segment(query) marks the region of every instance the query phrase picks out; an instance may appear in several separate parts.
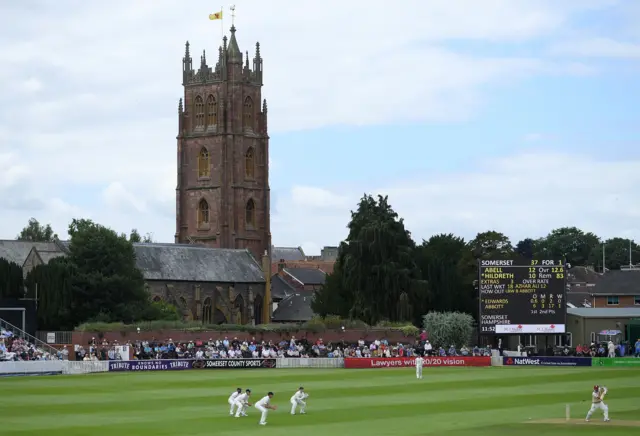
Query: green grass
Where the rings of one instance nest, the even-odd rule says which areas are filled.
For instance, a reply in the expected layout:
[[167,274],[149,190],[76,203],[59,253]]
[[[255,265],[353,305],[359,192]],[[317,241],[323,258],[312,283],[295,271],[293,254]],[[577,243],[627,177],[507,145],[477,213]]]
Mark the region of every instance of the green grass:
[[[284,370],[202,370],[167,372],[97,374],[81,376],[31,377],[0,379],[0,435],[93,436],[110,435],[137,436],[286,435],[317,436],[331,434],[352,436],[387,435],[417,436],[422,435],[473,436],[493,435],[506,432],[520,436],[591,435],[602,434],[603,427],[594,425],[560,424],[534,424],[528,421],[565,417],[565,404],[571,404],[572,418],[583,419],[588,409],[592,385],[599,384],[609,387],[608,402],[612,421],[606,430],[607,435],[627,435],[640,432],[640,428],[616,426],[615,422],[621,420],[640,421],[640,371],[636,369],[602,368],[424,368],[424,380],[416,380],[413,368],[399,369],[345,370],[300,369]],[[276,393],[274,401],[280,410],[270,413],[267,427],[258,426],[258,411],[250,407],[248,418],[236,419],[228,416],[227,396],[237,387],[252,388],[255,401],[271,390]],[[289,398],[301,384],[309,392],[308,415],[290,416]],[[593,420],[603,419],[600,413]]]

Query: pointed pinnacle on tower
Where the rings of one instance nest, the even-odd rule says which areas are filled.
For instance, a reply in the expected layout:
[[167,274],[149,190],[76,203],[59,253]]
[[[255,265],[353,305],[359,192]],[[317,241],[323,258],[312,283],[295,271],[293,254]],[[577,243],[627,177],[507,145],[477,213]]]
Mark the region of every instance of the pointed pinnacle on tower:
[[231,36],[229,42],[228,54],[228,58],[229,62],[242,62],[242,54],[239,48],[235,34],[236,30],[235,26],[234,25],[230,28]]
[[183,100],[181,97],[179,100],[178,110],[180,114],[183,112]]
[[256,42],[256,48],[255,57],[256,59],[260,59],[261,58],[260,49],[260,43],[258,42]]
[[262,112],[266,114],[267,112],[267,102],[265,98],[263,101]]
[[190,44],[188,40],[187,39],[185,46],[185,58],[187,61],[190,57]]

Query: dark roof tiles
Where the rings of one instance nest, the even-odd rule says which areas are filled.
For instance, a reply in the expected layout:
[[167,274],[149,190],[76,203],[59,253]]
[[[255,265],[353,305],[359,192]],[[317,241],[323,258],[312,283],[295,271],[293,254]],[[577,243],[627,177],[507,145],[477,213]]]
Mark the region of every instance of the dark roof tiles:
[[305,285],[324,285],[326,278],[326,273],[319,269],[309,268],[285,268],[284,272],[294,278],[300,282]]
[[146,280],[185,281],[204,282],[237,283],[264,283],[265,279],[261,267],[248,250],[236,249],[218,249],[195,245],[144,243],[136,243],[134,246],[137,258],[137,266],[142,272]]
[[303,322],[312,319],[314,315],[311,305],[312,296],[301,294],[292,294],[281,301],[276,309],[273,313],[272,318],[273,322]]

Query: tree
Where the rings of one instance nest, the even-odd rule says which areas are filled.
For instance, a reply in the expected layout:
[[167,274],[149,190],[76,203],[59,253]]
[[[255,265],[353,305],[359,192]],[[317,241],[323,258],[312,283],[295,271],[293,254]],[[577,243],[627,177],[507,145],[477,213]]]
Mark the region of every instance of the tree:
[[325,283],[321,290],[315,292],[311,304],[312,311],[324,318],[331,315],[337,316],[344,319],[349,317],[353,302],[352,294],[342,288],[342,273],[340,263],[335,263],[333,273],[326,275]]
[[599,244],[593,247],[586,264],[593,265],[597,271],[602,271],[603,249],[604,246],[605,267],[608,269],[618,269],[631,263],[640,261],[640,247],[634,242],[628,239],[618,238],[612,238],[605,241],[604,244]]
[[452,345],[458,347],[471,345],[470,344],[474,327],[474,319],[468,313],[450,312],[430,312],[423,317],[423,327],[429,334],[430,342],[437,347],[448,347]]
[[529,260],[534,258],[536,253],[536,241],[530,238],[525,238],[517,243],[515,249],[515,253],[524,258]]
[[0,298],[9,298],[13,299],[20,298],[24,298],[23,272],[21,266],[14,262],[11,262],[0,257]]
[[141,236],[137,229],[132,229],[132,230],[129,237],[129,241],[133,243],[153,243],[153,235],[150,233],[148,233],[143,236]]
[[[348,306],[348,316],[372,324],[383,320],[394,321],[407,321],[403,317],[410,316],[410,310],[426,291],[426,285],[420,278],[420,271],[415,262],[414,257],[415,245],[401,220],[388,202],[388,197],[380,196],[376,199],[369,195],[364,195],[360,201],[356,212],[352,211],[348,237],[340,246],[334,275],[315,296],[315,306],[326,308],[331,300]],[[347,306],[337,311],[346,312]]]
[[140,314],[146,310],[149,303],[149,296],[144,287],[144,279],[137,267],[133,245],[125,236],[119,235],[112,230],[88,220],[74,220],[69,227],[69,234],[71,238],[69,259],[77,269],[77,273],[73,276],[76,307],[89,318],[102,314],[114,321],[132,322],[140,318]]
[[70,330],[86,320],[85,314],[76,310],[77,306],[74,296],[74,284],[73,280],[76,273],[76,267],[66,258],[55,258],[45,265],[39,265],[30,271],[26,278],[27,298],[36,299],[38,303],[37,307],[38,327],[43,330]]
[[429,291],[425,300],[419,302],[419,312],[425,314],[428,310],[443,311],[475,311],[474,303],[475,299],[473,286],[474,274],[473,261],[464,238],[457,237],[452,234],[441,234],[430,237],[428,241],[424,241],[416,250],[416,261],[421,270],[422,276],[426,281]]
[[50,224],[44,226],[39,223],[39,221],[34,218],[30,218],[28,223],[26,227],[23,228],[19,234],[16,239],[21,241],[40,242],[52,242],[59,238],[54,232]]
[[474,239],[468,244],[471,251],[475,259],[505,259],[513,256],[513,248],[509,238],[500,232],[492,231],[486,231],[488,232],[478,233]]
[[563,260],[572,265],[587,265],[589,257],[595,247],[600,244],[600,238],[591,232],[586,233],[575,227],[562,227],[564,228],[553,229],[545,239],[540,255],[547,259],[554,259]]

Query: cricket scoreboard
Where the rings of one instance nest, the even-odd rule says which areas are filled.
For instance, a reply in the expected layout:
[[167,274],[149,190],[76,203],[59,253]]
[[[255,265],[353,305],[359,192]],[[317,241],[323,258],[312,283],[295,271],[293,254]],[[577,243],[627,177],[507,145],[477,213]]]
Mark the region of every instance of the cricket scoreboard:
[[566,332],[566,270],[564,262],[557,260],[479,260],[479,281],[478,282],[480,307],[479,317],[480,321],[479,329],[481,334],[560,334]]

